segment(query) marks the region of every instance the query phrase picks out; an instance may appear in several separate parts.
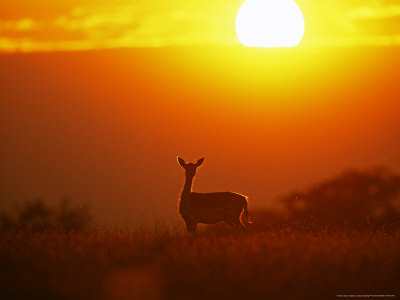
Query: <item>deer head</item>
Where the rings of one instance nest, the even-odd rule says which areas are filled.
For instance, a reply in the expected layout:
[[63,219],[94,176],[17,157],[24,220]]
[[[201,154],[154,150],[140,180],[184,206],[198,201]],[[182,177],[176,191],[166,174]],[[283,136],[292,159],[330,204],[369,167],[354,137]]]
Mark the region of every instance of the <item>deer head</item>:
[[204,158],[200,158],[196,163],[185,163],[185,162],[182,158],[178,157],[177,159],[179,164],[185,169],[185,173],[186,177],[194,177],[196,173],[197,168],[203,164]]

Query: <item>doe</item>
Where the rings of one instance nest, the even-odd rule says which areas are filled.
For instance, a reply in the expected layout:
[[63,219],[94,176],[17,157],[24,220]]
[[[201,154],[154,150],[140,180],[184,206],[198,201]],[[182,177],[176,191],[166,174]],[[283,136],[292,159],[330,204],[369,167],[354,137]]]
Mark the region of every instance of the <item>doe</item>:
[[185,174],[186,180],[181,195],[179,205],[179,212],[186,224],[187,232],[195,234],[198,223],[213,224],[223,221],[234,228],[240,231],[247,231],[247,229],[242,222],[250,223],[247,210],[248,201],[246,196],[236,193],[230,192],[198,193],[192,192],[192,184],[197,168],[203,163],[204,158],[199,159],[196,163],[186,163],[182,158],[178,157],[178,162],[185,170]]

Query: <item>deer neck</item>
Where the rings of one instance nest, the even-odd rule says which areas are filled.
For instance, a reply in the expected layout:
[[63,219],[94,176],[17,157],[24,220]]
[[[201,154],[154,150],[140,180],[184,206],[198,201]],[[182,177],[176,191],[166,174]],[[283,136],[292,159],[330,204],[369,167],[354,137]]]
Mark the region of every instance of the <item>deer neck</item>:
[[194,177],[195,176],[186,176],[186,178],[184,186],[182,191],[181,198],[185,198],[185,197],[189,196],[192,191],[192,185]]
[[182,191],[180,200],[179,205],[179,210],[180,214],[184,217],[190,216],[191,212],[191,206],[190,195],[192,191],[192,185],[194,176],[186,176],[186,178],[184,186]]

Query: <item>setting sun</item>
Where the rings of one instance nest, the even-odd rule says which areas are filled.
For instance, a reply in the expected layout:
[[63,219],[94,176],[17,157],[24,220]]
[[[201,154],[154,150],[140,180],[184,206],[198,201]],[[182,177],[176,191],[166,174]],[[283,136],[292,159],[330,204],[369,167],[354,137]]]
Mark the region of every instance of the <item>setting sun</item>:
[[236,30],[240,42],[246,46],[259,47],[294,47],[301,41],[304,31],[304,21],[303,16],[298,6],[291,0],[248,0],[241,6],[236,19]]

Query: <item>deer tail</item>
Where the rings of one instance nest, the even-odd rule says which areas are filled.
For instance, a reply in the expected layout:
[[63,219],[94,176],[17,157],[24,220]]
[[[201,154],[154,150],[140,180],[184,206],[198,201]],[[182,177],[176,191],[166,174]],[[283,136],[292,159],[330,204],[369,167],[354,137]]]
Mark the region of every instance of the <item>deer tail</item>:
[[248,210],[248,198],[246,197],[245,199],[243,212],[243,216],[246,221],[248,224],[252,224],[252,221],[250,221]]

